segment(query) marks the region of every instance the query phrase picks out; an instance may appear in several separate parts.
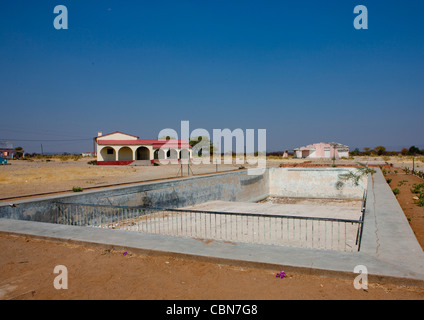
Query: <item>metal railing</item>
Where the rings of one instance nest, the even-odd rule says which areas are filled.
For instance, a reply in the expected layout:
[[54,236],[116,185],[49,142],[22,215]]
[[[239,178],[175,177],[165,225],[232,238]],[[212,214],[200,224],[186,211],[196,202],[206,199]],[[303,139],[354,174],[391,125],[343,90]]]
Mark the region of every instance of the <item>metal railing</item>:
[[157,208],[69,203],[56,203],[57,207],[56,223],[70,225],[125,230],[156,234],[214,240],[289,246],[323,249],[330,250],[355,251],[359,250],[362,231],[363,219],[355,220],[312,217],[246,213],[240,213]]
[[363,195],[361,207],[361,215],[359,219],[359,220],[361,223],[359,229],[358,227],[358,231],[356,239],[357,251],[360,251],[362,235],[363,233],[364,220],[366,211],[367,194],[367,190],[365,188]]

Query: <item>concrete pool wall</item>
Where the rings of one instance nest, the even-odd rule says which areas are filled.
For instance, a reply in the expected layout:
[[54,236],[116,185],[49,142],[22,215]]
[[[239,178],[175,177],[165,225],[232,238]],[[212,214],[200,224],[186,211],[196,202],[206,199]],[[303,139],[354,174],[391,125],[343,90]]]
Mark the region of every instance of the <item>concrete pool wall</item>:
[[367,178],[365,177],[360,181],[358,187],[349,182],[338,185],[339,175],[355,170],[351,168],[269,168],[268,172],[269,176],[269,196],[290,197],[321,198],[362,199],[364,191],[367,185]]
[[248,176],[245,170],[232,172],[167,180],[159,182],[148,182],[127,186],[108,188],[92,191],[84,191],[80,193],[72,193],[65,195],[44,197],[36,200],[32,199],[17,201],[12,204],[6,203],[0,204],[0,218],[46,222],[55,222],[56,207],[55,202],[94,204],[102,204],[120,206],[133,206],[177,208],[215,200],[255,202],[264,198],[268,195],[268,172],[255,176]]
[[285,197],[342,198],[361,199],[367,182],[365,177],[359,186],[353,186],[349,183],[345,183],[340,189],[337,184],[339,174],[348,172],[355,168],[269,168],[258,175],[248,175],[247,170],[229,172],[184,178],[173,179],[159,182],[147,182],[128,186],[116,187],[57,196],[44,197],[36,200],[23,200],[15,202],[11,205],[7,203],[0,205],[0,218],[46,222],[55,222],[56,208],[55,202],[114,205],[119,206],[134,206],[172,208],[179,208],[216,200],[246,202],[255,202],[263,199],[270,195]]

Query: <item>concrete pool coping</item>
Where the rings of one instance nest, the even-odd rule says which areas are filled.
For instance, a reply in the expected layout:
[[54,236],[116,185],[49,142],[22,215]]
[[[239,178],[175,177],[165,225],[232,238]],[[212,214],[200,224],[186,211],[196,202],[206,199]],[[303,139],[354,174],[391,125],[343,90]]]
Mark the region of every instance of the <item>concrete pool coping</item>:
[[114,249],[123,249],[137,253],[168,255],[189,259],[272,269],[276,271],[297,272],[337,277],[353,280],[358,275],[353,272],[356,265],[364,265],[367,269],[370,282],[374,281],[410,285],[424,286],[424,253],[415,237],[403,212],[379,169],[377,173],[368,179],[368,190],[364,228],[360,252],[344,252],[280,246],[213,241],[138,233],[129,231],[113,230],[61,225],[39,222],[5,219],[0,219],[0,232],[5,234],[20,235],[42,239]]

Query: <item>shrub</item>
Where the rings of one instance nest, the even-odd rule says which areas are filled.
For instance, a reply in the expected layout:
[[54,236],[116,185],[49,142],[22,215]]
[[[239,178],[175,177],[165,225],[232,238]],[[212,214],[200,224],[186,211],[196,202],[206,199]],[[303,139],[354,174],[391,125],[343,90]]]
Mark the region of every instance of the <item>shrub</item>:
[[97,160],[91,160],[93,161],[88,161],[87,164],[92,165],[97,165]]
[[[360,185],[359,184],[360,179],[361,180],[363,176],[367,176],[369,174],[373,175],[376,171],[375,170],[370,168],[365,164],[358,162],[359,167],[355,167],[356,171],[356,172],[349,171],[348,173],[343,174],[339,174],[338,177],[340,182],[350,181],[356,186]],[[340,186],[340,184],[337,185]]]
[[83,188],[79,187],[73,187],[72,190],[74,192],[82,192],[83,190]]
[[397,195],[401,192],[400,191],[398,188],[394,188],[393,190],[392,188],[392,192],[396,195]]
[[386,181],[389,185],[391,183],[392,179],[386,179]]
[[406,180],[401,180],[398,185],[398,186],[402,186],[404,184],[406,184],[404,183],[409,181]]
[[417,202],[417,204],[418,206],[423,207],[424,207],[424,198],[423,198],[421,199]]
[[414,183],[413,188],[410,189],[412,193],[418,194],[419,193],[424,192],[424,183],[419,183],[421,184],[415,184]]

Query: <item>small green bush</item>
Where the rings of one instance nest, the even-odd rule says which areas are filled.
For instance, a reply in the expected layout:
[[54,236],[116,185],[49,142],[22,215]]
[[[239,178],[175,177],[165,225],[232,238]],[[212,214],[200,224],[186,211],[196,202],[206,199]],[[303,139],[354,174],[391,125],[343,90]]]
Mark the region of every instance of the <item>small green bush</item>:
[[392,179],[386,179],[386,181],[389,185],[391,183]]
[[419,193],[424,192],[424,183],[419,183],[421,184],[415,184],[414,183],[413,188],[410,189],[412,193],[418,194]]
[[394,188],[393,190],[392,188],[392,192],[396,195],[397,195],[401,192],[400,191],[398,188]]
[[407,182],[409,181],[406,180],[401,180],[398,185],[399,186],[401,186]]
[[82,192],[83,190],[83,188],[79,187],[73,187],[72,190],[74,192]]

